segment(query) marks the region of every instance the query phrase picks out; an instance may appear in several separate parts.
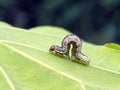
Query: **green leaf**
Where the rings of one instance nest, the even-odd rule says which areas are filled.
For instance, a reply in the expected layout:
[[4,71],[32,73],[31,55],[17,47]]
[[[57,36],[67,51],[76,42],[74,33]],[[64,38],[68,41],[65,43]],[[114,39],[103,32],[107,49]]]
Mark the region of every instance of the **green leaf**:
[[118,44],[112,43],[107,43],[105,46],[113,49],[120,50],[120,46]]
[[109,44],[102,46],[94,45],[83,41],[83,45],[82,52],[86,55],[91,59],[90,66],[84,66],[78,63],[72,62],[72,61],[65,58],[62,58],[48,52],[50,46],[54,44],[55,45],[61,45],[61,42],[64,37],[70,33],[62,28],[47,26],[38,27],[28,30],[16,28],[2,22],[0,22],[0,90],[120,90],[120,46],[116,44]]

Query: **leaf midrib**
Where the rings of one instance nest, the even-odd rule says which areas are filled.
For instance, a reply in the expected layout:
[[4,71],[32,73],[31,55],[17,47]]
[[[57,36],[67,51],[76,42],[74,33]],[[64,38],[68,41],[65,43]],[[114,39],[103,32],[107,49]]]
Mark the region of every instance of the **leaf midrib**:
[[[48,53],[46,50],[38,48],[25,44],[23,44],[16,42],[5,40],[0,40],[0,42],[3,41],[1,42],[8,44],[6,43],[10,43],[22,46],[33,49],[44,52]],[[112,70],[107,69],[100,67],[99,67],[95,65],[91,65],[90,67],[96,68],[101,70],[106,71],[111,73],[120,75],[120,73],[112,71]]]

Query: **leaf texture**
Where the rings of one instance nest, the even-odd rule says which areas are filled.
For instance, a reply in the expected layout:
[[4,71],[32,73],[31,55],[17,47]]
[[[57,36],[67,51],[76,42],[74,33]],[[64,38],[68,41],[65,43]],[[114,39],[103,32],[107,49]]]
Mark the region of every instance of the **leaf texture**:
[[1,22],[0,23],[0,90],[119,90],[120,88],[120,46],[116,44],[107,44],[102,46],[96,45],[91,44],[83,41],[83,45],[82,52],[85,54],[91,59],[90,66],[87,67],[77,63],[73,62],[72,61],[65,58],[59,57],[52,54],[48,51],[50,46],[54,44],[55,45],[61,45],[61,42],[64,37],[70,33],[70,32],[66,31],[65,29],[56,27],[48,26],[44,26],[32,28],[28,30],[21,29],[13,27],[5,23]]

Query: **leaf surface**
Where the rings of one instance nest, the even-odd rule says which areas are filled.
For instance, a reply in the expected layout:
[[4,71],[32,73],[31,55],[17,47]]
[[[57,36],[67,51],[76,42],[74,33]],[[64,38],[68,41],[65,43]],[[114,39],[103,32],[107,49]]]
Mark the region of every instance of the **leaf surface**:
[[5,23],[1,22],[0,23],[0,90],[119,90],[120,88],[120,46],[116,44],[112,43],[107,44],[102,46],[95,45],[85,42],[83,42],[82,52],[88,56],[91,59],[90,66],[87,67],[77,63],[73,62],[72,61],[65,58],[62,58],[48,52],[49,48],[52,44],[57,45],[61,45],[61,42],[64,37],[70,33],[71,32],[69,32],[62,28],[48,26],[44,26],[33,28],[26,30],[13,27]]

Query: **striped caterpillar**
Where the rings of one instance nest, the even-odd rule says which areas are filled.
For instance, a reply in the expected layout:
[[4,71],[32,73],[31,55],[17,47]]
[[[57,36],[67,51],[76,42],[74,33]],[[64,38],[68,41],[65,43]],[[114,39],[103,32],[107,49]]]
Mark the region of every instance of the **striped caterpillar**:
[[77,36],[73,34],[69,34],[71,35],[67,35],[63,40],[61,44],[61,47],[56,45],[52,45],[49,50],[51,52],[57,55],[67,57],[74,61],[82,64],[88,66],[90,61],[88,57],[81,52],[82,44],[82,40]]

